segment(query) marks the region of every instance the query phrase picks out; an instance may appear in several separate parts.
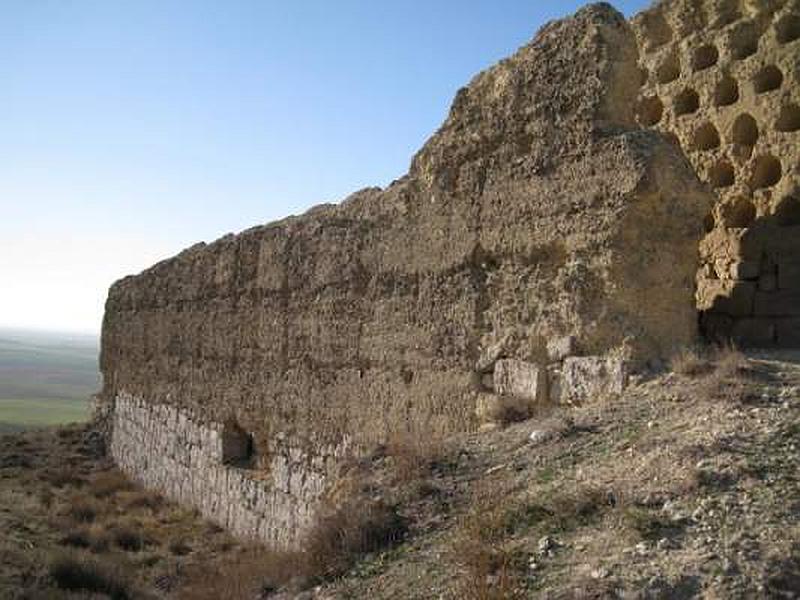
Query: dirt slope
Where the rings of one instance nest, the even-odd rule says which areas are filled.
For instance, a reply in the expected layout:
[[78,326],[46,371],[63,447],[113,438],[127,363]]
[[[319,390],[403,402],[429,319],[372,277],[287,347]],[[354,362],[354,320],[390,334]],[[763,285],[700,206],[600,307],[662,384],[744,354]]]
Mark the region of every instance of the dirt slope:
[[[0,598],[293,598],[793,598],[800,589],[800,484],[796,458],[800,439],[800,363],[796,354],[743,356],[726,351],[711,361],[689,357],[676,362],[677,372],[640,379],[620,398],[598,398],[584,406],[558,409],[498,431],[440,440],[410,440],[377,449],[372,456],[352,465],[349,480],[357,483],[360,512],[377,501],[392,508],[403,520],[403,534],[383,550],[349,558],[343,576],[328,578],[303,568],[314,556],[288,558],[238,543],[194,515],[131,487],[98,453],[93,433],[77,428],[0,437]],[[86,597],[84,588],[69,592],[53,566],[65,553],[98,568],[113,584],[93,588],[110,593]],[[304,575],[286,584],[295,571]]]

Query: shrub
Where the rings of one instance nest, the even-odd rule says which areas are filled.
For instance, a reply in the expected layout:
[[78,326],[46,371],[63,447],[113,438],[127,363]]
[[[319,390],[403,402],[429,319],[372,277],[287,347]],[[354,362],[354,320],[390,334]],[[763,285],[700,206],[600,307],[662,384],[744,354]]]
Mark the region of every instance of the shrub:
[[92,498],[82,495],[75,495],[71,497],[67,513],[69,517],[78,522],[83,523],[89,523],[93,522],[100,510],[98,503]]
[[334,509],[323,510],[318,516],[305,541],[304,554],[308,571],[307,576],[313,579],[324,579],[338,576],[352,566],[361,554],[372,552],[394,545],[402,539],[406,531],[406,521],[391,507],[380,501],[372,501],[362,498],[353,497],[342,505]]
[[58,587],[65,590],[94,592],[105,594],[113,600],[125,600],[136,597],[129,578],[120,565],[98,561],[85,555],[76,553],[59,556],[52,561],[49,568],[49,575]]
[[747,357],[732,345],[724,345],[713,349],[711,360],[714,367],[712,372],[703,380],[698,388],[698,392],[702,400],[713,401],[740,402],[746,398],[749,392],[749,365]]
[[718,378],[727,380],[740,378],[746,374],[748,370],[748,360],[746,356],[733,345],[727,344],[715,349],[713,356],[715,367],[715,374]]
[[118,547],[129,552],[138,552],[142,550],[147,543],[147,539],[139,530],[135,524],[118,524],[111,529],[111,538]]
[[671,370],[676,373],[692,377],[707,374],[713,369],[708,359],[695,349],[683,349],[671,359],[670,364]]
[[191,553],[192,549],[190,545],[183,540],[173,540],[169,545],[169,550],[173,555],[178,556],[184,556]]
[[432,466],[442,459],[444,455],[444,448],[442,439],[439,435],[425,434],[415,434],[405,431],[391,434],[386,444],[385,454],[392,459],[396,483],[407,483],[420,478],[429,473]]
[[60,543],[63,545],[79,548],[89,548],[92,544],[92,539],[89,531],[84,528],[78,528],[70,531],[60,539]]
[[498,600],[515,597],[513,591],[519,579],[519,574],[513,555],[505,548],[505,543],[513,530],[516,522],[515,515],[519,513],[521,506],[507,501],[508,495],[488,487],[474,491],[471,504],[466,513],[459,518],[450,549],[451,558],[463,571],[464,576],[459,581],[458,594],[469,600]]

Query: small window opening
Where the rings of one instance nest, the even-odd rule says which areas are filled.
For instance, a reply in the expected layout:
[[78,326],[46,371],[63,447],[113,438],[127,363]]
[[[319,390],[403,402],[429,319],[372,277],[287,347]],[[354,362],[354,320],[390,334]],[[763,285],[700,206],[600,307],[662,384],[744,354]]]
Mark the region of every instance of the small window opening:
[[225,424],[222,433],[222,462],[226,465],[241,468],[252,468],[254,464],[255,454],[255,447],[252,434],[248,433],[243,429],[235,421],[230,421]]

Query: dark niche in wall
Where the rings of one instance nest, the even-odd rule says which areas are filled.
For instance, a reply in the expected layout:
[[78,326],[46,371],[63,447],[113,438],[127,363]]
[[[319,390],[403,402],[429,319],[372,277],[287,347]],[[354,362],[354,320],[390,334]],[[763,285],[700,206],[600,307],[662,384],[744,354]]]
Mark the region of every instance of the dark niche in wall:
[[222,432],[222,462],[226,465],[238,468],[253,468],[255,461],[255,446],[252,434],[246,432],[236,421],[230,420],[224,424]]

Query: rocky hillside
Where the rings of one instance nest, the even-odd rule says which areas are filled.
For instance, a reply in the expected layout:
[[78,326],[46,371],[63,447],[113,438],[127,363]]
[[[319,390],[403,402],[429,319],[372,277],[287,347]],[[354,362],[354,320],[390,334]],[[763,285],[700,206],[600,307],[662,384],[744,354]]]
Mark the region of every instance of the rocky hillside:
[[84,598],[91,591],[110,598],[517,598],[793,598],[800,588],[800,486],[796,462],[800,432],[800,356],[787,354],[742,355],[726,349],[703,357],[688,352],[675,359],[672,372],[641,377],[620,397],[595,397],[581,406],[556,408],[493,431],[439,439],[397,438],[350,466],[301,553],[279,554],[235,541],[200,518],[130,484],[105,461],[91,432],[73,428],[0,437],[0,525],[4,534],[0,548],[0,598]]

